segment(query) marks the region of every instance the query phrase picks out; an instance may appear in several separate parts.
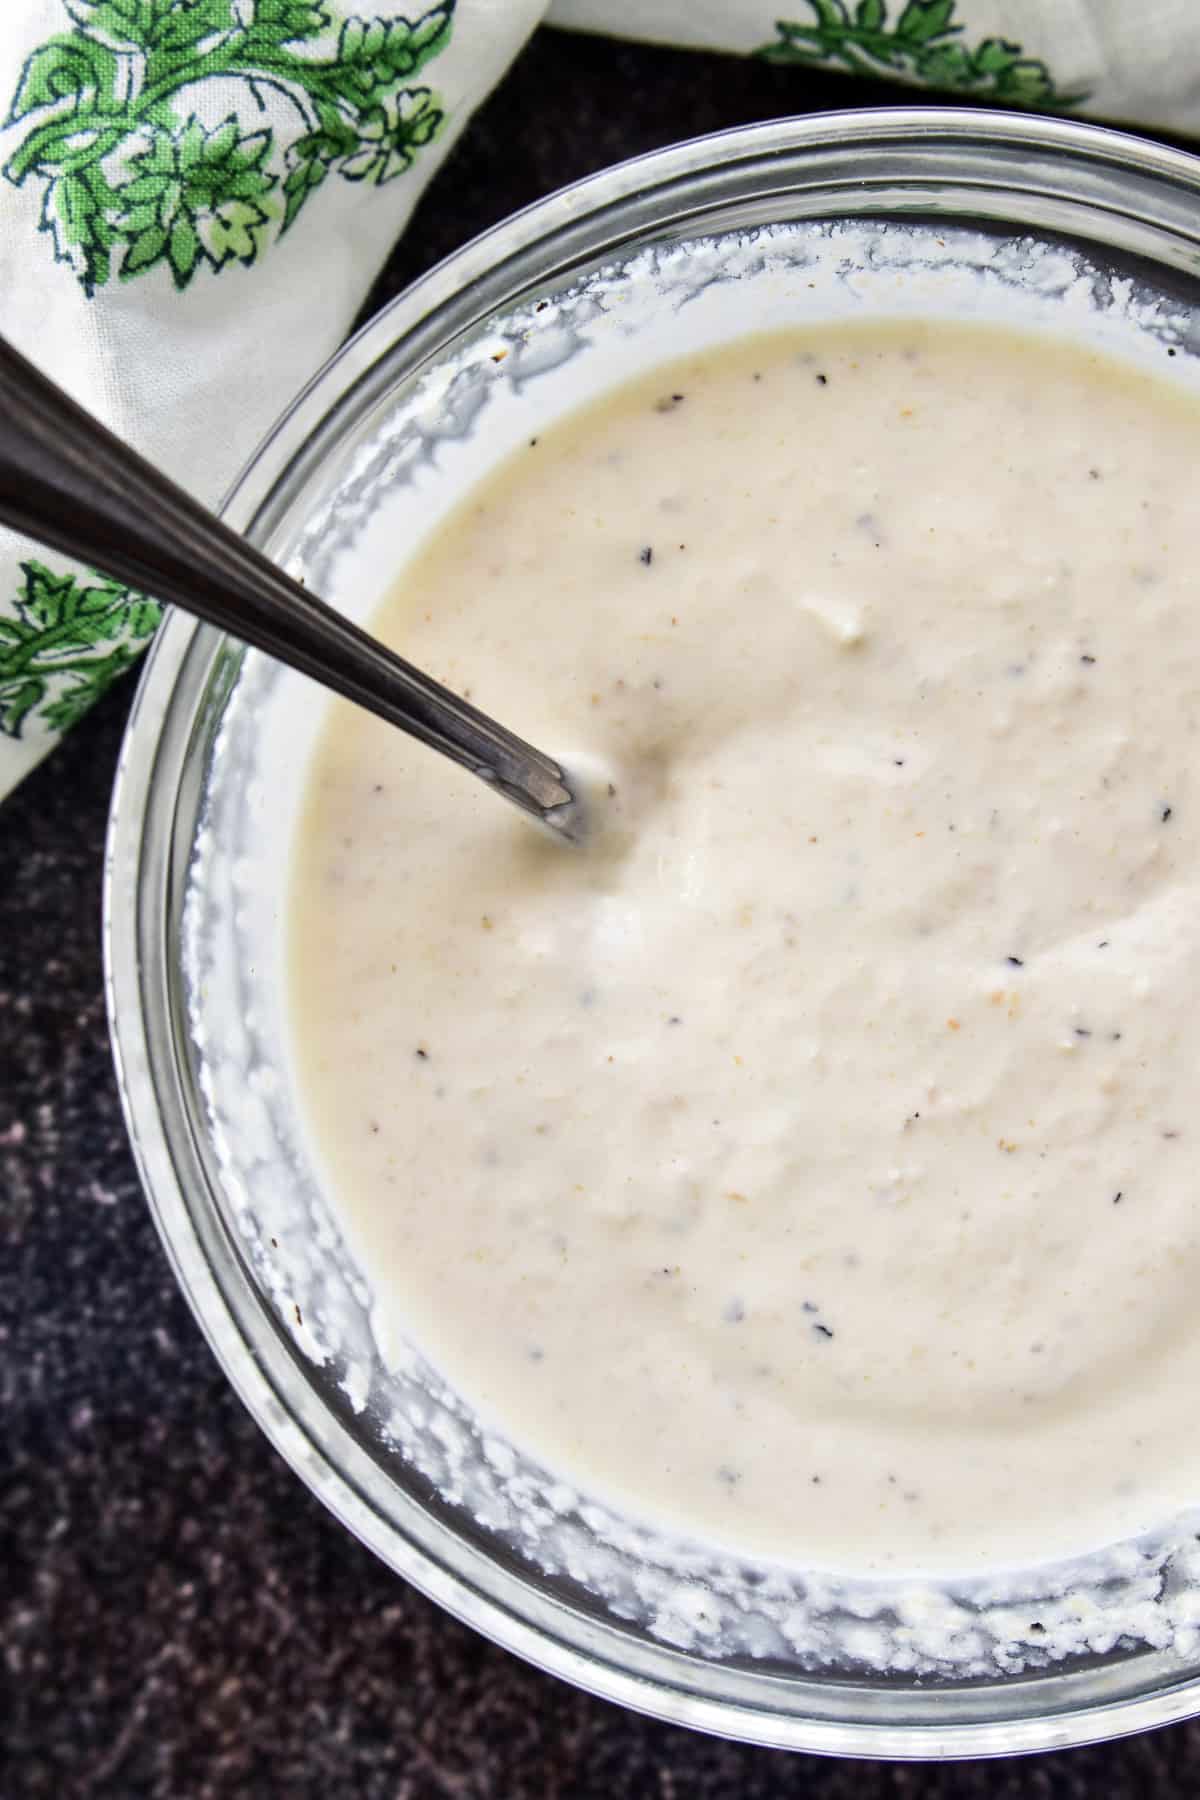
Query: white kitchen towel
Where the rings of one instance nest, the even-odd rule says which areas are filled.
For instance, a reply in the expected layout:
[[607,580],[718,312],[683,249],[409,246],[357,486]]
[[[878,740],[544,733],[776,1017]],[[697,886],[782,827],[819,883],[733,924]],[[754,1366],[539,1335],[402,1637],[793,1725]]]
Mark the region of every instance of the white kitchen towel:
[[[1200,135],[1200,4],[1195,0],[647,0],[457,0],[404,11],[387,0],[0,0],[0,331],[82,402],[203,500],[215,503],[284,405],[340,341],[421,192],[463,126],[538,22],[759,56],[779,65],[872,73],[993,101],[1144,123]],[[0,531],[0,797],[137,657],[159,618],[155,603]]]

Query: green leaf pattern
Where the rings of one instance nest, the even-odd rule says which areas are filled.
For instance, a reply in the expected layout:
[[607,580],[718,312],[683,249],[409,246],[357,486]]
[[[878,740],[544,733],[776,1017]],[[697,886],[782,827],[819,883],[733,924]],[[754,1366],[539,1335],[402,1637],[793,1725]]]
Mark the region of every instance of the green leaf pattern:
[[911,80],[933,87],[967,93],[1003,105],[1064,110],[1084,104],[1088,93],[1061,91],[1044,61],[1026,55],[1021,45],[996,37],[983,39],[972,49],[962,38],[963,27],[954,23],[958,0],[908,0],[891,25],[886,0],[859,0],[852,10],[843,0],[807,0],[811,18],[807,23],[779,20],[776,25],[777,38],[754,53],[759,59],[779,65],[834,66],[855,74]]
[[[23,66],[6,124],[30,123],[3,172],[18,187],[32,179],[42,183],[41,227],[52,240],[56,259],[71,266],[89,297],[113,278],[137,279],[162,266],[183,290],[201,270],[254,264],[272,237],[290,230],[313,192],[334,172],[348,181],[382,186],[406,171],[443,125],[445,111],[436,93],[414,79],[449,42],[456,0],[445,0],[412,18],[350,18],[325,0],[63,0],[71,28],[36,49]],[[203,101],[215,82],[243,90],[250,123],[240,109],[215,122]],[[264,124],[267,96],[285,98],[290,125]]]
[[[449,43],[456,0],[443,0],[410,17],[354,17],[326,0],[63,0],[64,30],[33,51],[20,72],[5,124],[24,129],[2,172],[17,188],[36,182],[41,196],[40,222],[57,260],[70,266],[88,298],[112,281],[136,281],[157,271],[182,291],[202,272],[255,264],[273,241],[293,227],[311,195],[331,176],[380,187],[404,173],[443,125],[444,107],[419,74]],[[157,603],[96,575],[60,572],[32,559],[21,564],[15,600],[0,604],[0,733],[19,739],[32,725],[58,732],[70,726],[137,657],[160,617]]]
[[92,579],[72,573],[57,573],[33,559],[19,565],[23,580],[12,617],[0,617],[0,733],[18,739],[31,716],[48,729],[62,731],[74,724],[114,679],[136,661],[141,649],[157,625],[161,610],[157,603],[99,576]]

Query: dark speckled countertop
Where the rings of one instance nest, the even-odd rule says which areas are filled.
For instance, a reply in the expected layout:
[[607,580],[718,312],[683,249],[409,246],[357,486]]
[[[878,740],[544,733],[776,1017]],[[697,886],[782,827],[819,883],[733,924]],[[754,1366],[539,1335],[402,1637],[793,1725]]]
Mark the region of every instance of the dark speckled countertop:
[[[547,1678],[453,1621],[388,1572],[334,1522],[270,1448],[232,1394],[175,1287],[140,1194],[118,1106],[104,1019],[99,931],[102,848],[109,789],[131,690],[113,694],[0,811],[0,1388],[4,1418],[0,1471],[0,1796],[275,1796],[351,1800],[762,1800],[765,1796],[1110,1799],[1200,1795],[1200,1724],[1029,1761],[931,1766],[833,1761],[733,1746],[649,1721]],[[688,53],[642,48],[540,32],[452,154],[377,284],[368,312],[472,234],[568,180],[673,139],[786,112],[896,100],[896,91]]]

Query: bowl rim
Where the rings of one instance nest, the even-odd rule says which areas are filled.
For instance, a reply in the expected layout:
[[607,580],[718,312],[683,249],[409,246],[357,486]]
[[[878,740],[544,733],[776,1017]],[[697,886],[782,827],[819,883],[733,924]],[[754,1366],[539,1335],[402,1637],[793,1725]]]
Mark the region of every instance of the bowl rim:
[[[1169,1723],[1200,1712],[1200,1674],[1169,1680],[1157,1690],[1031,1716],[899,1724],[869,1716],[849,1721],[790,1715],[651,1681],[543,1631],[481,1591],[378,1515],[285,1403],[222,1291],[189,1208],[160,1104],[154,1068],[168,1049],[166,1026],[146,1013],[142,949],[156,775],[179,684],[194,653],[219,635],[171,610],[155,638],[140,677],[116,770],[104,861],[103,934],[105,995],[120,1099],[141,1183],[175,1278],[233,1388],[268,1439],[322,1503],[388,1566],[453,1615],[534,1665],[593,1693],[664,1721],[759,1745],[838,1755],[905,1758],[984,1757],[1083,1744]],[[448,256],[387,304],[327,361],[279,418],[230,489],[221,510],[231,525],[260,541],[270,536],[280,478],[333,430],[343,402],[387,384],[389,359],[401,344],[437,351],[437,316],[451,300],[478,289],[480,319],[492,312],[488,294],[550,239],[571,241],[573,231],[611,210],[634,206],[709,171],[752,166],[795,152],[935,145],[951,152],[1042,152],[1122,181],[1138,177],[1181,193],[1194,213],[1195,271],[1200,272],[1200,157],[1106,127],[1038,115],[921,106],[821,112],[738,127],[648,152],[580,180],[500,221]]]

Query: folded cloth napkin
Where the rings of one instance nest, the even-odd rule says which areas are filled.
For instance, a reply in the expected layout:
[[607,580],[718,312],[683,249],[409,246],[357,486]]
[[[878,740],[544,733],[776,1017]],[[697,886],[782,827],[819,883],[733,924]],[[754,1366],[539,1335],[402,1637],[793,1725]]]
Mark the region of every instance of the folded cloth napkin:
[[[755,0],[450,0],[402,11],[388,0],[3,0],[0,21],[0,331],[82,402],[204,501],[215,503],[280,410],[345,335],[373,276],[457,134],[538,21],[758,56],[780,65],[877,74],[1008,104],[1080,112],[1200,134],[1200,6],[1185,0]],[[0,797],[139,655],[159,619],[156,603],[0,531]]]

